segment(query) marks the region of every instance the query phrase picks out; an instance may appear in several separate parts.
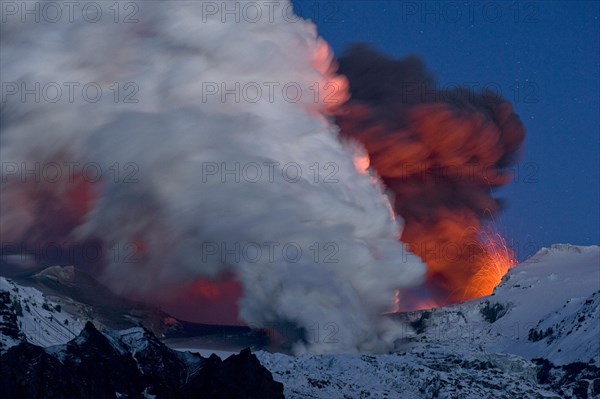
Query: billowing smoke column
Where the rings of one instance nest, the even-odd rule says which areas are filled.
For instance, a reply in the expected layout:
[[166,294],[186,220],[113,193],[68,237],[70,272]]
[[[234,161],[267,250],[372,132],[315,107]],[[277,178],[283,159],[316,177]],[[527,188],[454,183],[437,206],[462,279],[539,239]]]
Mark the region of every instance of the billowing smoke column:
[[210,300],[231,295],[240,303],[221,307],[229,312],[238,307],[240,321],[256,327],[290,326],[301,333],[292,350],[321,352],[386,351],[402,330],[380,315],[392,307],[396,289],[421,283],[426,267],[397,240],[402,225],[389,217],[389,202],[378,179],[356,170],[353,160],[364,151],[355,143],[342,144],[330,116],[348,96],[346,79],[335,74],[328,45],[316,35],[315,26],[294,16],[287,2],[278,2],[274,12],[264,12],[262,18],[239,18],[219,12],[213,2],[138,2],[116,21],[113,8],[104,12],[102,19],[78,9],[58,20],[24,18],[12,7],[1,27],[2,102],[1,107],[1,157],[2,161],[1,226],[2,245],[23,246],[28,252],[100,242],[101,256],[92,269],[116,292],[160,303],[178,300],[189,311],[206,315]]
[[[524,138],[524,128],[510,104],[492,91],[477,92],[459,87],[440,89],[419,59],[414,57],[397,60],[389,58],[362,44],[354,47],[339,60],[339,72],[348,78],[352,97],[339,111],[337,119],[342,135],[358,140],[368,151],[372,167],[376,170],[390,193],[395,211],[404,219],[405,227],[400,238],[428,264],[427,281],[421,289],[405,293],[400,299],[400,308],[415,306],[414,300],[444,304],[489,294],[510,264],[499,265],[498,261],[507,263],[510,256],[503,260],[498,259],[498,248],[490,248],[482,222],[496,214],[501,208],[499,201],[492,196],[492,190],[510,182],[510,174],[506,171],[515,161]],[[492,270],[504,267],[504,271]]]

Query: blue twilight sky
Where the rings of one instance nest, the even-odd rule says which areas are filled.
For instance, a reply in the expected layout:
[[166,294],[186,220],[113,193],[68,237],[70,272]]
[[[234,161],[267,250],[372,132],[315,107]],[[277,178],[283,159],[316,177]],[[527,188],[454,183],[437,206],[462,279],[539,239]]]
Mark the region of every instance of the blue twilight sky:
[[525,155],[518,167],[515,181],[508,187],[498,191],[497,196],[507,199],[508,207],[497,221],[497,225],[522,260],[540,247],[563,242],[581,245],[600,244],[600,169],[599,165],[600,143],[600,34],[599,27],[600,1],[543,1],[539,2],[485,1],[465,1],[435,2],[411,1],[293,0],[296,13],[317,23],[319,34],[328,41],[338,56],[353,42],[364,41],[393,57],[401,57],[411,54],[419,55],[438,79],[440,86],[463,84],[493,87],[512,103],[527,129]]

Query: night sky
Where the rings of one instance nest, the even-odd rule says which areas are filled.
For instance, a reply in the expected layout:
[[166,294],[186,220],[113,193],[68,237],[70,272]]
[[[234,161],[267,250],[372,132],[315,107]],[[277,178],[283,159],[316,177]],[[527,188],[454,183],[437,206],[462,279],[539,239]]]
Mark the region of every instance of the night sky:
[[337,55],[341,55],[352,43],[364,42],[391,56],[402,57],[413,54],[420,56],[437,78],[440,87],[459,85],[490,88],[500,93],[513,104],[527,129],[524,154],[518,166],[514,170],[515,180],[507,187],[497,191],[496,196],[506,199],[507,208],[496,220],[496,228],[502,232],[521,261],[541,247],[557,243],[591,245],[600,243],[600,170],[599,166],[600,142],[600,32],[599,28],[600,2],[593,1],[537,2],[515,2],[475,1],[471,2],[371,1],[328,1],[294,0],[295,12],[317,23],[319,34],[327,40]]

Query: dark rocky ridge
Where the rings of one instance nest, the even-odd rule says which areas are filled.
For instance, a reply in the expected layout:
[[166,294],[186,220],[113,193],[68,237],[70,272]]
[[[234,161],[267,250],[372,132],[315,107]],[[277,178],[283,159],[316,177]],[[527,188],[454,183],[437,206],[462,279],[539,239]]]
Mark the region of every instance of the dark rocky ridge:
[[[10,293],[7,291],[0,291],[0,335],[3,335],[17,341],[25,338],[19,329],[17,317],[19,312],[12,301]],[[0,354],[3,349],[3,340],[0,340]]]
[[274,381],[271,374],[247,348],[223,361],[215,355],[205,358],[197,354],[177,352],[168,348],[148,330],[139,328],[102,334],[89,321],[79,336],[66,344],[44,349],[24,341],[10,349],[0,357],[0,390],[2,397],[11,398],[141,398],[154,394],[156,398],[257,399],[283,398],[283,384]]

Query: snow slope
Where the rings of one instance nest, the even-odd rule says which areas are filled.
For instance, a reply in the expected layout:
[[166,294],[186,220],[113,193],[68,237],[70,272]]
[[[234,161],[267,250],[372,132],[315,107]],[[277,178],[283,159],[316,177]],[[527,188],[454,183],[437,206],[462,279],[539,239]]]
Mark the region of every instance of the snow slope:
[[467,350],[473,347],[481,347],[487,352],[511,353],[528,359],[546,358],[555,364],[562,365],[580,361],[600,364],[600,339],[592,339],[600,336],[600,246],[581,247],[559,244],[541,250],[530,259],[509,271],[492,295],[452,306],[414,313],[404,316],[419,327],[418,342],[457,346]]
[[[548,248],[544,248],[526,262],[513,270],[495,291],[490,303],[503,303],[509,306],[508,313],[496,322],[498,330],[503,332],[503,337],[488,345],[489,351],[504,351],[520,355],[527,358],[544,357],[556,364],[565,364],[592,359],[594,363],[600,364],[600,250],[598,246],[582,247],[560,244]],[[547,336],[538,340],[529,338],[531,329],[545,332],[551,329]],[[518,336],[514,336],[516,326],[518,326]],[[508,334],[512,327],[513,335]]]
[[[83,328],[85,322],[73,316],[62,309],[60,305],[48,298],[38,290],[34,288],[21,286],[5,278],[0,276],[0,291],[4,291],[9,293],[16,318],[17,327],[26,340],[32,344],[44,347],[66,343],[77,336]],[[17,345],[18,341],[0,333],[0,353],[12,346]]]
[[[600,250],[599,246],[581,247],[569,245],[555,245],[550,248],[544,248],[527,261],[512,269],[491,296],[447,307],[393,316],[409,322],[415,329],[414,333],[406,330],[405,339],[394,354],[374,356],[340,355],[291,357],[286,355],[258,352],[257,357],[273,374],[275,379],[284,383],[286,398],[475,398],[600,398],[600,295]],[[544,358],[548,361],[530,361],[536,358]],[[544,369],[543,364],[555,364]]]

